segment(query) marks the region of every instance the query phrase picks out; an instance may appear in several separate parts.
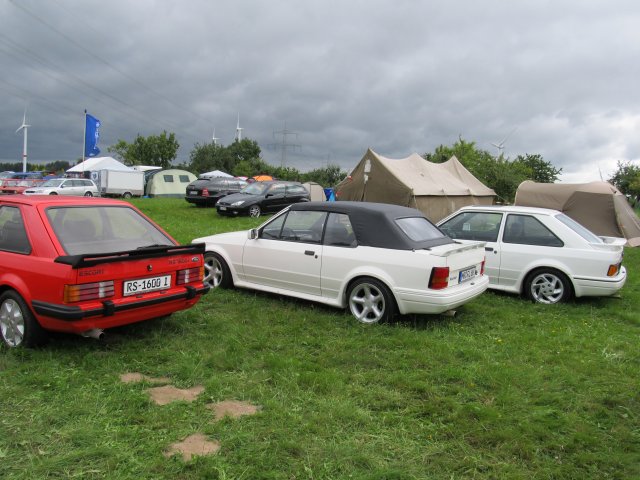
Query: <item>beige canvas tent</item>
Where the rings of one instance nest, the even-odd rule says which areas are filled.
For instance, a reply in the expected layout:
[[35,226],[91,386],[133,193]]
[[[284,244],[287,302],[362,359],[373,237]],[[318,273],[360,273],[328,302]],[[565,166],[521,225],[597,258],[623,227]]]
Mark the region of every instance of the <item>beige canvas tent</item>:
[[145,191],[147,196],[152,197],[184,197],[186,193],[186,186],[197,179],[195,175],[187,171],[179,169],[169,169],[153,171],[147,180]]
[[323,187],[319,184],[315,182],[306,182],[302,184],[310,194],[310,201],[326,201],[326,196]]
[[391,159],[383,157],[369,149],[350,175],[336,187],[336,200],[348,200],[387,203],[412,207],[421,210],[431,221],[436,222],[463,206],[474,204],[490,205],[494,202],[495,193],[476,178],[454,157],[441,164],[429,162],[415,153],[405,159]]
[[604,181],[600,181],[578,184],[550,184],[525,181],[517,189],[515,200],[516,205],[550,208],[561,211],[598,235],[626,238],[629,246],[640,246],[640,220],[632,209],[624,195],[614,186]]

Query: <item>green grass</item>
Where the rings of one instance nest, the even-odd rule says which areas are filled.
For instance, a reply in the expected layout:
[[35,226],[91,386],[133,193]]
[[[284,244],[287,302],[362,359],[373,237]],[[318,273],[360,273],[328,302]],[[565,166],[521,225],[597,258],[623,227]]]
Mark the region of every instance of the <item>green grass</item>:
[[[44,348],[33,350],[0,350],[0,479],[105,478],[128,479],[467,479],[619,479],[640,478],[640,314],[640,250],[627,249],[624,260],[630,276],[620,298],[588,299],[557,306],[537,306],[511,295],[488,293],[460,309],[458,317],[409,316],[387,325],[362,326],[345,312],[310,303],[241,290],[211,292],[194,308],[165,319],[115,329],[104,344],[74,336],[56,335]],[[142,199],[133,201],[183,244],[200,235],[253,227],[265,219],[219,218],[213,209],[198,209],[179,199]],[[206,391],[193,403],[153,405],[145,391],[149,384],[122,384],[118,377],[127,371],[169,377],[180,388],[203,385]],[[187,462],[161,455],[168,445],[199,431],[222,443],[220,454]],[[258,415],[214,422],[205,404],[229,399],[242,400],[263,406]]]

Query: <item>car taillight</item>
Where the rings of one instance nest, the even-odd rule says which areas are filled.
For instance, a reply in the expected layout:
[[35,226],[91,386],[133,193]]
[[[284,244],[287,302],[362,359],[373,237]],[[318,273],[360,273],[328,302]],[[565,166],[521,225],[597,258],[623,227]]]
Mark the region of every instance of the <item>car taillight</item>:
[[177,271],[176,284],[179,285],[185,284],[204,279],[204,266],[187,269]]
[[208,189],[204,188],[202,191],[202,196],[209,196],[209,194]]
[[429,283],[429,289],[443,289],[448,287],[449,271],[449,267],[434,267],[431,272]]
[[484,275],[485,271],[485,260],[483,260],[481,264],[481,268],[480,273],[481,276]]
[[621,265],[622,264],[616,264],[614,265],[610,265],[608,269],[607,276],[611,277],[617,275],[620,269]]
[[64,290],[64,302],[74,302],[98,299],[107,298],[114,295],[114,281],[104,281],[102,282],[74,285],[65,285]]

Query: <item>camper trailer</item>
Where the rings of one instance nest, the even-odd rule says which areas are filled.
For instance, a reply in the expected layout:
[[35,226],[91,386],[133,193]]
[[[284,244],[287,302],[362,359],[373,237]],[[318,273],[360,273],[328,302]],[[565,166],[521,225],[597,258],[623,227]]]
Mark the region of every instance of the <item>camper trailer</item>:
[[142,196],[144,192],[144,172],[133,170],[101,170],[93,172],[92,176],[99,188],[101,196],[107,196],[129,198],[136,196]]

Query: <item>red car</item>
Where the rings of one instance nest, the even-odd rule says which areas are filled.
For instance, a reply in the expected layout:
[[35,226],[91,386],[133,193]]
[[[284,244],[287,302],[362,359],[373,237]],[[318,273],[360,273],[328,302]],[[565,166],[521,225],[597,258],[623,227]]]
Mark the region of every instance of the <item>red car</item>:
[[128,202],[97,197],[33,196],[14,195],[0,197],[0,336],[8,347],[34,346],[45,341],[47,330],[74,333],[99,339],[103,329],[169,315],[174,312],[192,307],[209,288],[203,283],[204,271],[203,257],[204,245],[196,244],[181,246],[157,225]]

